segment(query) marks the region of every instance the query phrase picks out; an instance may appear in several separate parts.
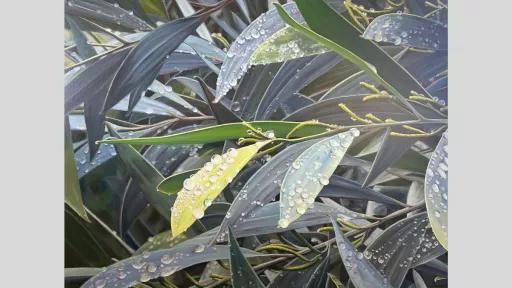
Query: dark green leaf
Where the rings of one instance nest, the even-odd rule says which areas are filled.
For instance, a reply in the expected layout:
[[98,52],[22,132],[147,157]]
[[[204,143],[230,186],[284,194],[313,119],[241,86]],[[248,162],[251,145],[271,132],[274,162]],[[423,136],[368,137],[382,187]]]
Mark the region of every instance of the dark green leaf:
[[66,13],[67,13],[81,17],[85,17],[95,21],[100,21],[103,23],[108,23],[114,27],[124,27],[132,30],[147,31],[153,29],[147,23],[123,9],[119,7],[102,0],[67,0]]
[[74,268],[65,268],[65,282],[66,284],[77,283],[82,283],[102,271],[102,269],[100,268],[84,267],[78,267]]
[[65,117],[65,203],[69,205],[77,214],[85,220],[89,221],[84,206],[77,173],[75,159],[72,142],[70,129],[69,128],[69,122],[67,117]]
[[[131,46],[115,52],[112,52],[91,64],[82,71],[68,83],[65,85],[65,114],[70,112],[87,98],[98,98],[98,101],[103,105],[108,88],[115,73],[119,66],[130,50]],[[101,112],[102,107],[99,107],[97,111]]]
[[[200,144],[224,141],[231,139],[232,140],[250,136],[247,131],[248,127],[246,123],[228,123],[194,130],[188,132],[178,133],[166,136],[141,138],[123,139],[111,139],[100,141],[104,143],[145,144],[147,145],[170,144]],[[246,122],[256,129],[260,128],[264,131],[272,130],[276,137],[285,137],[291,130],[297,126],[301,122],[271,121],[256,121],[252,122]],[[299,137],[307,136],[320,133],[327,131],[327,125],[320,123],[311,123],[294,132],[294,136]]]
[[110,86],[104,106],[104,111],[131,93],[131,109],[140,98],[142,94],[133,95],[134,91],[143,92],[157,75],[161,67],[166,56],[176,49],[189,34],[193,33],[198,26],[206,19],[207,14],[200,14],[198,15],[174,20],[161,26],[143,38],[128,54],[116,73]]
[[229,233],[230,260],[231,276],[231,281],[234,288],[261,288],[265,287],[251,266],[245,258],[241,251],[235,236],[234,237],[233,232],[230,227],[228,227]]
[[183,185],[183,181],[184,181],[191,175],[196,173],[200,169],[192,169],[194,170],[190,170],[172,175],[164,179],[157,187],[158,191],[168,195],[176,194],[177,193],[182,189]]
[[406,138],[389,135],[392,131],[392,128],[387,128],[384,138],[381,144],[380,148],[366,177],[363,183],[363,187],[372,185],[372,183],[381,173],[395,162],[410,149],[410,147],[419,139],[415,137],[406,137]]
[[[116,145],[116,150],[122,160],[133,178],[143,191],[146,198],[153,207],[164,217],[168,218],[170,214],[171,200],[168,196],[158,192],[156,188],[160,182],[162,182],[164,178],[157,169],[146,160],[136,149],[129,145]],[[118,137],[120,136],[111,125],[107,125],[108,128],[111,135]]]
[[384,79],[397,89],[401,95],[405,96],[409,94],[411,90],[427,95],[428,93],[412,76],[380,47],[372,42],[367,40],[363,39],[357,29],[346,19],[331,8],[322,0],[297,0],[296,3],[301,13],[312,30],[346,48],[374,66],[382,77]]

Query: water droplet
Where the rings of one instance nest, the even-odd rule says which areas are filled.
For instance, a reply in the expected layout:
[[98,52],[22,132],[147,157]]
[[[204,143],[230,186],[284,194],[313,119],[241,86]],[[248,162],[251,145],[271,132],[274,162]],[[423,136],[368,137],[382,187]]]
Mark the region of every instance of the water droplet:
[[279,227],[284,228],[288,227],[289,223],[290,224],[289,220],[285,219],[280,219],[278,223]]
[[296,160],[292,163],[292,167],[295,169],[299,169],[300,168],[302,163],[301,162],[301,161],[297,159],[298,160]]
[[151,280],[151,279],[150,275],[146,273],[142,273],[140,276],[140,281],[142,282],[146,282],[150,280]]
[[220,164],[222,161],[222,157],[220,155],[216,154],[211,158],[213,164]]
[[194,189],[195,185],[192,179],[188,178],[185,181],[184,179],[183,186],[185,189],[190,191]]
[[329,178],[325,176],[320,176],[318,180],[320,184],[324,186],[329,184]]
[[204,215],[204,211],[202,209],[198,208],[194,208],[193,210],[192,208],[192,213],[195,218],[198,219],[202,218]]
[[104,279],[98,279],[100,280],[96,280],[95,283],[95,287],[97,288],[101,288],[105,287],[106,283],[106,280]]
[[119,271],[117,275],[118,278],[120,279],[124,279],[127,275],[128,274],[123,271]]
[[270,131],[266,131],[264,134],[267,138],[271,139],[275,138],[275,135],[273,130],[268,130]]
[[213,199],[205,199],[204,202],[204,206],[207,207],[211,206],[213,201],[211,200]]
[[204,252],[205,248],[206,248],[205,245],[201,244],[200,244],[196,246],[193,251],[196,253],[200,253]]
[[163,255],[161,258],[161,262],[164,264],[170,264],[173,260],[174,258],[171,256],[167,254]]
[[131,263],[132,267],[137,270],[142,268],[145,264],[145,262],[140,259],[137,259],[135,262]]
[[379,262],[377,263],[383,264],[385,260],[384,257],[380,256],[379,256],[377,260]]
[[435,210],[434,213],[435,217],[440,218],[441,217],[441,213],[437,210]]
[[157,266],[153,263],[149,262],[151,263],[148,263],[147,267],[147,271],[151,273],[155,272],[157,270]]
[[350,131],[353,137],[358,137],[360,135],[360,131],[356,128],[352,128],[348,131]]
[[[238,101],[234,101],[236,102],[233,102],[231,107],[232,111],[236,112],[240,111],[241,107],[240,103]],[[236,82],[235,80],[235,84],[231,85],[234,86],[236,85]]]

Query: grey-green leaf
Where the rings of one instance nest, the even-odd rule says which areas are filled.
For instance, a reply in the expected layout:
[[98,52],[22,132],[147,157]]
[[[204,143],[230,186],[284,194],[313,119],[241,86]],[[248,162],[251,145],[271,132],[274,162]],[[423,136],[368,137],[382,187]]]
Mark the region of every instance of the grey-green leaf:
[[[110,86],[104,106],[105,110],[112,106],[127,95],[139,91],[144,91],[154,79],[157,75],[161,67],[166,56],[176,49],[206,18],[207,14],[201,14],[193,16],[174,20],[161,26],[146,36],[139,42],[135,48],[131,50],[115,75]],[[133,107],[141,96],[137,92],[137,95],[131,95],[132,99],[130,107]]]
[[428,217],[435,235],[444,248],[448,250],[448,130],[443,135],[431,157],[426,171],[425,182],[425,200],[427,207]]
[[415,15],[392,13],[376,17],[366,29],[363,34],[363,38],[380,42],[384,42],[413,47],[418,48],[439,50],[446,50],[448,46],[447,27],[440,23]]
[[348,274],[353,285],[357,288],[373,288],[377,287],[388,288],[392,287],[387,279],[364,257],[363,253],[357,251],[349,240],[345,236],[341,230],[339,225],[335,219],[331,217],[331,221],[333,225],[336,237],[336,240],[339,252]]
[[404,219],[397,222],[388,228],[373,242],[368,246],[364,253],[365,257],[383,274],[387,276],[392,287],[400,287],[409,269],[438,257],[446,252],[435,240],[431,239],[432,235],[431,231],[427,227],[428,223],[426,213],[420,213]]
[[323,140],[313,145],[302,153],[292,164],[284,178],[280,193],[280,203],[281,205],[279,227],[286,227],[303,214],[313,202],[323,187],[329,184],[329,179],[343,158],[345,153],[355,137],[359,135],[357,128],[352,130],[334,135]]
[[[138,283],[146,282],[152,279],[169,276],[178,271],[197,264],[220,259],[227,259],[229,256],[229,246],[223,245],[208,247],[204,245],[190,242],[186,243],[184,242],[173,248],[147,252],[120,261],[110,266],[87,281],[81,288],[96,288],[100,287],[107,288],[124,288],[131,287]],[[263,255],[250,250],[242,249],[246,257],[253,257]]]

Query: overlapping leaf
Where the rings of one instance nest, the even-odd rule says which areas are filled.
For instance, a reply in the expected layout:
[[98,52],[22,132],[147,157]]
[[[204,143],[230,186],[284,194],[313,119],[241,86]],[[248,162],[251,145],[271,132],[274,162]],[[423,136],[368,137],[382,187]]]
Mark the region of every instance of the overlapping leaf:
[[342,232],[335,218],[331,218],[336,237],[336,240],[339,252],[352,283],[356,288],[395,287],[390,285],[389,281],[365,258],[362,252],[358,252]]
[[315,200],[316,197],[323,187],[329,184],[329,179],[343,158],[347,149],[351,145],[353,138],[359,136],[359,131],[354,129],[327,138],[313,145],[302,153],[292,164],[285,176],[281,187],[280,198],[281,208],[279,226],[285,228],[292,222],[302,215]]
[[200,14],[198,15],[174,20],[161,26],[143,38],[134,49],[130,51],[116,73],[110,86],[107,97],[105,100],[104,109],[107,109],[129,94],[131,94],[130,108],[134,106],[141,96],[140,94],[132,95],[136,92],[144,91],[154,79],[157,75],[161,67],[166,56],[179,46],[183,40],[197,28],[206,18],[208,14]]
[[448,45],[447,40],[447,30],[446,26],[428,19],[419,16],[406,14],[391,13],[391,14],[382,15],[373,20],[366,29],[363,35],[365,39],[373,40],[377,42],[385,42],[418,48],[439,50],[446,50]]
[[171,224],[173,236],[177,236],[187,230],[196,220],[204,217],[204,210],[213,203],[213,201],[232,180],[238,173],[264,145],[269,142],[263,141],[238,149],[231,149],[226,153],[221,156],[217,154],[213,156],[211,162],[206,163],[199,171],[184,181],[183,188],[178,194],[171,213]]

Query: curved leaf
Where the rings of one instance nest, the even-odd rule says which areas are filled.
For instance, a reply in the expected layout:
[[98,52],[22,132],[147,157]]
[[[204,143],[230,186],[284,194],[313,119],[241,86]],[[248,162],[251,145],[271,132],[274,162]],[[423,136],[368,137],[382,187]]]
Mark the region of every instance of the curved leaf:
[[93,20],[105,22],[115,26],[121,26],[132,30],[147,31],[152,29],[152,27],[142,20],[132,14],[134,12],[127,11],[115,4],[113,4],[100,0],[67,0],[66,13],[67,13],[81,17],[85,17]]
[[276,32],[259,45],[251,56],[250,61],[251,65],[258,65],[284,61],[308,56],[320,54],[330,51],[330,50],[321,44],[307,37],[293,28],[288,26]]
[[405,207],[405,204],[397,200],[382,193],[378,192],[366,187],[362,187],[359,183],[345,178],[337,175],[333,175],[330,180],[328,185],[323,188],[319,195],[319,196],[324,197],[338,197],[350,199],[362,199],[392,205]]
[[171,213],[171,224],[173,236],[177,236],[187,230],[196,220],[204,217],[204,211],[239,172],[251,159],[258,151],[262,147],[268,143],[268,141],[263,141],[238,149],[229,149],[226,154],[213,156],[211,162],[206,163],[197,173],[184,181],[183,188],[178,194]]
[[426,213],[420,213],[397,222],[388,228],[374,241],[365,250],[364,255],[382,274],[387,276],[392,287],[400,287],[409,269],[418,265],[418,263],[426,262],[445,253],[444,249],[430,239],[427,226],[428,224]]
[[331,217],[331,221],[334,228],[338,249],[348,274],[353,285],[357,288],[371,288],[378,287],[387,288],[396,287],[390,285],[389,281],[363,256],[363,253],[357,251],[349,240],[344,235],[335,219]]
[[409,95],[411,90],[427,95],[429,94],[420,84],[417,80],[413,77],[400,65],[380,47],[372,42],[361,38],[358,30],[346,19],[326,4],[323,0],[319,1],[315,0],[297,0],[296,2],[299,9],[311,29],[326,38],[330,39],[334,42],[352,52],[357,54],[360,58],[374,66],[382,78],[386,80],[389,84],[396,89],[399,93],[392,90],[388,91],[392,94],[403,95]]
[[264,288],[265,286],[261,281],[251,266],[248,262],[244,257],[241,251],[237,241],[230,227],[228,227],[229,233],[230,260],[231,280],[232,284],[234,288]]
[[206,18],[208,13],[174,20],[161,26],[144,37],[128,54],[115,75],[110,86],[104,106],[104,110],[108,109],[127,95],[132,93],[129,108],[132,108],[142,95],[133,95],[134,91],[144,91],[154,79],[157,75],[161,67],[166,56],[178,47]]
[[321,55],[303,58],[284,63],[268,87],[260,101],[256,110],[255,119],[270,119],[273,114],[278,110],[280,104],[288,100],[301,89],[326,72],[342,60],[336,53],[326,53]]
[[355,137],[359,136],[359,132],[356,128],[349,131],[338,134],[325,139],[313,145],[302,153],[292,164],[285,176],[281,187],[280,196],[280,202],[281,208],[279,226],[286,227],[304,213],[309,206],[314,202],[316,197],[323,187],[329,183],[329,179],[343,158],[345,153]]
[[216,240],[222,242],[227,234],[226,230],[228,226],[232,226],[236,223],[249,217],[257,208],[270,202],[279,194],[280,188],[279,186],[283,179],[288,168],[295,159],[305,150],[319,140],[309,140],[292,145],[283,150],[272,158],[253,175],[245,184],[232,203],[220,227]]
[[[116,52],[110,53],[107,55],[89,65],[69,82],[65,86],[64,93],[65,91],[65,113],[71,112],[74,108],[82,103],[86,98],[100,98],[99,101],[103,104],[109,85],[121,63],[132,47],[130,46]],[[98,111],[101,111],[101,107],[98,107]]]
[[[217,79],[216,101],[219,101],[228,91],[236,86],[238,81],[250,67],[250,58],[253,53],[258,47],[262,43],[270,36],[281,29],[285,27],[285,24],[280,18],[275,8],[261,15],[250,24],[237,38],[232,44],[228,52]],[[294,19],[304,22],[295,4],[291,3],[284,5],[284,9],[289,12]]]
[[166,178],[161,182],[158,184],[157,189],[158,191],[168,195],[170,195],[178,193],[183,187],[183,183],[187,178],[196,173],[200,170],[198,169],[192,169],[194,170],[190,170],[175,174],[172,175]]
[[85,220],[88,221],[87,213],[86,213],[83,202],[77,172],[74,154],[73,149],[73,145],[71,137],[71,131],[70,131],[68,118],[66,116],[65,121],[65,162],[65,203],[69,205],[77,214]]
[[418,48],[439,50],[446,50],[448,46],[447,31],[447,27],[437,22],[415,15],[392,13],[376,17],[366,29],[363,34],[363,38],[380,42],[388,42],[397,45],[403,45]]
[[425,201],[427,206],[428,216],[433,231],[436,237],[444,248],[448,250],[448,132],[446,131],[443,135],[430,159],[426,173],[425,180]]
[[[117,139],[106,139],[99,142],[102,143],[113,143],[136,144],[154,145],[163,144],[200,144],[232,140],[251,136],[248,132],[248,124],[255,128],[264,131],[272,130],[275,136],[279,138],[284,137],[297,126],[301,122],[271,121],[255,121],[244,123],[232,123],[224,124],[198,129],[191,131],[156,137]],[[326,132],[329,126],[322,123],[315,123],[311,122],[304,125],[294,133],[294,136],[301,137]]]
[[[197,264],[216,260],[229,258],[229,247],[226,245],[207,247],[201,244],[183,243],[173,248],[143,253],[120,261],[108,267],[103,271],[93,277],[83,284],[82,288],[96,288],[100,287],[107,288],[127,288],[139,283],[146,282],[152,279],[169,276],[178,271]],[[253,257],[265,255],[241,248],[246,257]]]
[[[164,179],[160,172],[143,157],[136,149],[129,145],[115,145],[116,150],[120,157],[127,167],[130,174],[140,187],[144,193],[145,196],[151,205],[164,217],[168,217],[171,203],[171,200],[164,195],[158,192],[156,188]],[[111,125],[107,125],[111,134],[111,135],[119,137],[119,135]]]

